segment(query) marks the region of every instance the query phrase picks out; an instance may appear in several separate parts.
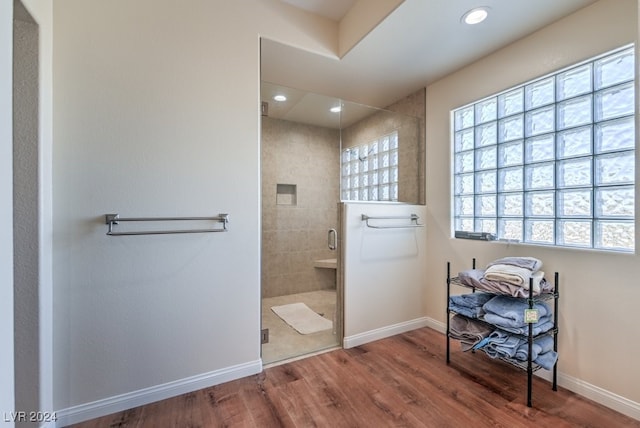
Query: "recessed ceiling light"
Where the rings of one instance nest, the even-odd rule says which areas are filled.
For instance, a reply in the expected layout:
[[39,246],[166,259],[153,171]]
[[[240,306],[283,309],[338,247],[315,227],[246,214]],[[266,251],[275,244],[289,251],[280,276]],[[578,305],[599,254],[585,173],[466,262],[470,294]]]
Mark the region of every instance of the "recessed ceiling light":
[[277,94],[279,95],[275,95],[273,98],[275,101],[282,102],[287,100],[286,96],[281,94]]
[[475,8],[465,13],[462,18],[461,21],[467,24],[472,25],[477,24],[483,21],[487,18],[488,14],[488,7],[478,7],[480,8]]
[[341,111],[341,106],[336,106],[331,108],[330,107],[330,111],[334,113],[337,113]]

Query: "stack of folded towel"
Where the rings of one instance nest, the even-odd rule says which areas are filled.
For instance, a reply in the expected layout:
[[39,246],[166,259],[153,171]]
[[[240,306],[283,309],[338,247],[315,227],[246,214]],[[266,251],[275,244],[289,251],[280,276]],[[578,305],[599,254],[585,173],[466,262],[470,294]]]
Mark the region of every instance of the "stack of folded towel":
[[488,264],[484,274],[484,278],[490,281],[504,282],[510,284],[521,287],[528,290],[531,281],[533,285],[533,293],[540,294],[540,283],[544,276],[544,272],[540,271],[542,264],[541,260],[531,257],[504,257]]
[[[528,341],[524,338],[515,336],[500,330],[495,330],[488,336],[474,346],[474,349],[483,348],[486,354],[493,358],[504,358],[509,360],[524,361],[528,361]],[[535,363],[548,370],[551,370],[557,361],[558,355],[554,349],[554,338],[548,335],[535,338],[532,345],[531,360]]]
[[535,296],[541,293],[548,293],[553,292],[553,284],[547,281],[544,277],[544,272],[540,270],[542,266],[542,262],[536,258],[530,257],[505,257],[494,261],[488,264],[485,270],[479,269],[475,269],[464,271],[459,273],[459,280],[464,284],[479,289],[499,294],[506,294],[515,297],[528,297],[530,292],[530,284],[532,284],[531,294]]
[[[482,306],[484,311],[483,320],[501,329],[512,333],[521,335],[528,334],[528,329],[529,323],[525,322],[525,310],[529,308],[527,300],[507,296],[497,295]],[[554,326],[552,318],[552,312],[549,306],[544,302],[536,302],[533,308],[538,311],[538,321],[532,324],[533,330],[533,334],[537,335],[551,330]]]
[[464,351],[468,351],[484,339],[488,337],[494,330],[494,328],[486,323],[475,319],[471,319],[456,313],[451,319],[449,333],[451,338],[460,340],[461,349]]
[[537,336],[532,344],[531,360],[545,369],[552,369],[557,360],[557,353],[554,349],[554,340],[552,335],[544,334],[554,328],[553,315],[549,305],[541,301],[534,303],[533,308],[537,311],[538,321],[530,324],[525,321],[525,313],[529,306],[527,297],[554,292],[554,286],[545,280],[541,261],[532,257],[504,257],[487,264],[486,269],[475,269],[459,272],[458,279],[464,284],[482,291],[449,297],[449,310],[456,313],[451,319],[449,333],[452,338],[460,340],[462,351],[481,349],[494,358],[502,358],[517,361],[527,361],[529,352],[527,335],[531,324],[533,336]]
[[484,315],[483,305],[496,296],[490,293],[479,292],[477,293],[469,293],[467,294],[450,296],[449,301],[449,309],[469,318],[479,318]]

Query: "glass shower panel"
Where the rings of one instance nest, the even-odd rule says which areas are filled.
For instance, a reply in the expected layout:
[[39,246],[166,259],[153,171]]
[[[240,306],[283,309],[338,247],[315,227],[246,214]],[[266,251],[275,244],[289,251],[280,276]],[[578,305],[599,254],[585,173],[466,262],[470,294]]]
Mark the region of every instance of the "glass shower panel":
[[[419,177],[423,165],[421,161],[424,148],[421,144],[419,119],[402,113],[343,101],[342,106],[340,131],[342,152],[357,151],[360,155],[358,160],[362,165],[367,164],[368,180],[366,185],[359,179],[357,189],[353,181],[353,171],[342,170],[342,174],[350,174],[350,181],[342,180],[342,184],[352,186],[348,189],[343,188],[341,192],[342,200],[393,201],[411,203],[420,203],[424,198],[424,187]],[[474,143],[474,133],[462,131],[456,136],[459,145],[472,148]],[[464,170],[474,163],[474,158],[463,158],[457,159],[458,167]],[[465,124],[475,112],[471,110],[459,113],[456,119]],[[369,199],[362,198],[365,193]]]
[[[363,191],[370,178],[367,163],[361,161],[372,148],[340,152],[340,113],[331,112],[329,108],[341,105],[341,100],[265,82],[261,82],[262,104],[268,104],[261,119],[262,238],[262,309],[262,364],[269,364],[340,346],[342,341],[341,296],[337,279],[339,252],[338,238],[334,231],[338,231],[338,203],[345,195],[340,194],[341,189],[355,189],[353,197],[366,200],[367,194]],[[277,205],[274,190],[283,186],[296,186],[296,205]],[[275,101],[274,95],[284,95],[287,101]]]

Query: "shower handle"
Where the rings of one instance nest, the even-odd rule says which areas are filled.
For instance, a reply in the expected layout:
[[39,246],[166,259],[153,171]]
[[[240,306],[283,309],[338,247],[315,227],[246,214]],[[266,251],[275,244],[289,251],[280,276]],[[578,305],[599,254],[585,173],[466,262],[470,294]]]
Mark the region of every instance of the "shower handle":
[[330,250],[336,250],[337,246],[337,233],[335,229],[329,229],[328,234],[328,246]]

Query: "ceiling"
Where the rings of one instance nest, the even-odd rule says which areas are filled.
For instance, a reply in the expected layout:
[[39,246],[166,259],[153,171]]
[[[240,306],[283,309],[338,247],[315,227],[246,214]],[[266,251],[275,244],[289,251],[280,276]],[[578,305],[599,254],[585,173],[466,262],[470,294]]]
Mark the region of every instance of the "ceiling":
[[[267,103],[267,116],[274,118],[326,128],[337,129],[345,128],[381,110],[370,106],[346,101],[336,97],[327,96],[263,81],[261,85],[261,100]],[[285,95],[287,99],[283,102],[274,101],[275,95]],[[340,107],[340,112],[332,112],[331,108]]]
[[[377,107],[384,107],[477,60],[596,1],[596,0],[406,0],[341,59],[318,55],[269,40],[262,40],[261,80],[288,87]],[[350,0],[282,0],[294,6],[338,21],[356,1]],[[489,6],[489,16],[484,22],[472,26],[461,23],[461,17],[465,12],[479,6]]]
[[335,21],[340,21],[357,1],[358,0],[280,0],[295,7],[296,7],[325,17]]

